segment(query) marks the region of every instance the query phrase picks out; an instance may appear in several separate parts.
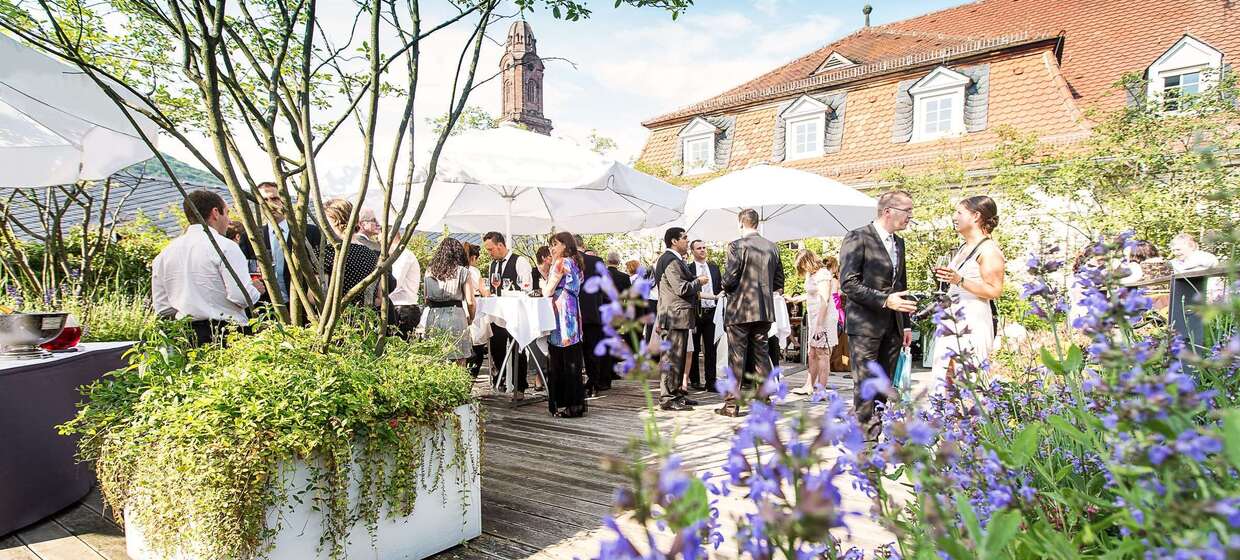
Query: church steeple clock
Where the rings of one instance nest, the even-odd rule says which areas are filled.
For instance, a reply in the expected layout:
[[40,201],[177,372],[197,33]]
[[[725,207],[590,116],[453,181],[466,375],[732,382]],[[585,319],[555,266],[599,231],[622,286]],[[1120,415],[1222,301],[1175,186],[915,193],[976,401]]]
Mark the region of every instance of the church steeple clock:
[[501,122],[512,122],[520,124],[535,132],[548,135],[552,129],[551,121],[543,116],[543,78],[544,66],[536,50],[536,41],[530,25],[522,20],[513,23],[508,32],[506,50],[500,62],[503,81],[503,93]]

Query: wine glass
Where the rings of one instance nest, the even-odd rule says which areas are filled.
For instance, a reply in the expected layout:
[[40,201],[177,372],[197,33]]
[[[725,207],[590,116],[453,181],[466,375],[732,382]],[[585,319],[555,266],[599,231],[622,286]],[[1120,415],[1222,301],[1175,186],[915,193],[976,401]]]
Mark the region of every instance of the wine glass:
[[490,281],[493,291],[499,291],[501,284],[501,275],[497,272],[493,272],[490,276]]
[[502,288],[504,292],[509,292],[509,293],[513,291],[513,284],[511,279],[505,278],[502,283]]
[[935,272],[938,269],[944,269],[949,267],[950,263],[950,256],[945,254],[939,256],[931,270],[931,278],[934,283],[940,292],[945,291],[945,282],[939,281]]
[[526,279],[522,278],[520,283],[521,291],[528,294],[531,291],[532,285],[531,279]]

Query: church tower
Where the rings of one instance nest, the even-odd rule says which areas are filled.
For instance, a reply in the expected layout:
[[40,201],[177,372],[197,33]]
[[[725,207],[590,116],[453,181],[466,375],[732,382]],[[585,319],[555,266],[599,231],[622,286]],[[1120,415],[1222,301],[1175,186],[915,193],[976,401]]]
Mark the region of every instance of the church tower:
[[508,32],[506,48],[500,62],[503,84],[503,93],[501,122],[511,122],[523,125],[532,131],[549,135],[552,129],[551,121],[543,116],[543,78],[544,66],[536,50],[536,41],[530,25],[522,20],[513,23]]

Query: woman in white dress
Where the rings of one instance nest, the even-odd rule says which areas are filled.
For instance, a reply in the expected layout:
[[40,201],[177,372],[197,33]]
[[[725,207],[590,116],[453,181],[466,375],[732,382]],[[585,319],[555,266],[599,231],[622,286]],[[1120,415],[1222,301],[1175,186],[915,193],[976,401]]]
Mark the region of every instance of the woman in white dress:
[[989,360],[996,334],[991,302],[1000,296],[1003,290],[1005,259],[997,243],[989,237],[998,223],[997,206],[989,196],[974,196],[961,201],[956,208],[952,223],[964,242],[947,265],[933,268],[937,281],[948,284],[947,294],[951,301],[947,317],[938,330],[934,342],[934,361],[929,389],[930,393],[941,393],[950,381],[958,362],[954,356],[966,351],[970,353],[974,362],[979,365]]
[[793,392],[797,394],[809,394],[818,389],[826,386],[830,372],[830,360],[833,348],[838,344],[838,317],[833,295],[838,289],[838,284],[828,269],[814,252],[802,249],[798,254],[796,260],[796,270],[805,279],[804,294],[796,297],[792,300],[805,302],[808,355],[808,371],[805,385]]

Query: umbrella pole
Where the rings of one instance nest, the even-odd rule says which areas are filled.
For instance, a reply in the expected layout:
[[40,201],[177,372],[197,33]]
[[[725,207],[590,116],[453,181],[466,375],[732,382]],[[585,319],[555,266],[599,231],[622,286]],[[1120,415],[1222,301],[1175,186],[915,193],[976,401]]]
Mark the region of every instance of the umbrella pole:
[[511,225],[512,209],[515,197],[509,196],[505,196],[506,205],[505,218],[505,228],[504,232],[506,241],[512,248],[514,242],[511,236]]

